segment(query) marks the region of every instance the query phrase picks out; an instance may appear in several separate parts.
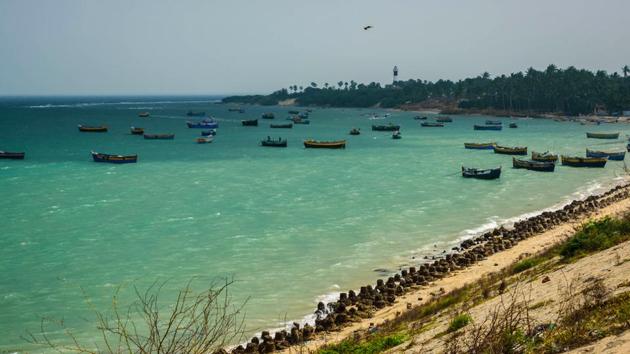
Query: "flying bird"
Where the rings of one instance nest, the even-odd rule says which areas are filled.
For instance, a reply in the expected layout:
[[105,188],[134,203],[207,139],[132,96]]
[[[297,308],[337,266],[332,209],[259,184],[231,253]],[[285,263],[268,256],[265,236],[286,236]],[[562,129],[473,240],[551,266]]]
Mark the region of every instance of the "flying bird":
[[373,28],[373,26],[369,25],[362,28],[365,30],[367,30]]

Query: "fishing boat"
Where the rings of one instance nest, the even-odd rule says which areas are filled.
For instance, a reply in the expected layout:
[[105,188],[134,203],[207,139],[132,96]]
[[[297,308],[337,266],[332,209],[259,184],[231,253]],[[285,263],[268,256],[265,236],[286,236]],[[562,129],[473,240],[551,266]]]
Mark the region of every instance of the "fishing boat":
[[309,117],[309,113],[305,112],[301,113],[299,113],[298,116],[299,118],[306,119]]
[[300,112],[295,110],[291,110],[287,112],[292,115],[296,115],[300,113]]
[[558,155],[555,155],[547,151],[542,153],[540,153],[532,151],[532,154],[531,159],[535,161],[546,162],[556,162],[558,159]]
[[436,120],[438,122],[451,122],[453,121],[452,118],[448,117],[437,117]]
[[485,125],[502,125],[502,122],[501,121],[493,120],[486,120],[485,123]]
[[298,116],[294,116],[291,120],[295,123],[293,124],[303,124],[307,125],[310,124],[310,120],[306,119],[304,119]]
[[198,137],[195,139],[196,143],[201,144],[203,144],[212,143],[214,138],[212,135],[208,135],[210,136],[206,136]]
[[190,128],[195,128],[210,129],[214,129],[218,128],[218,122],[215,120],[211,118],[206,118],[206,119],[196,122],[187,121],[186,123],[189,129]]
[[242,126],[258,126],[258,119],[253,119],[251,120],[241,120]]
[[502,125],[476,125],[475,123],[474,128],[474,130],[484,130],[482,131],[491,130],[496,130],[494,131],[502,130]]
[[115,155],[100,153],[92,151],[91,154],[94,162],[100,162],[120,164],[127,163],[137,163],[137,155]]
[[17,159],[21,160],[24,159],[25,156],[25,152],[16,152],[0,151],[0,159],[13,159],[17,160]]
[[335,141],[319,141],[308,139],[310,140],[305,140],[304,143],[305,148],[316,148],[337,149],[345,149],[346,145],[346,141],[345,140]]
[[630,151],[630,143],[628,144],[627,144],[626,148],[629,153]]
[[291,123],[287,123],[289,124],[270,124],[270,128],[280,128],[289,129],[293,127],[293,124]]
[[190,110],[185,114],[190,117],[196,116],[197,117],[202,117],[206,115],[206,112],[199,112],[191,111]]
[[138,113],[138,116],[144,118],[149,117],[150,115],[150,113],[148,112],[142,112]]
[[131,126],[130,129],[130,133],[133,135],[142,135],[144,134],[144,130],[143,128]]
[[586,134],[587,138],[600,139],[618,139],[620,133],[619,132],[615,133],[599,133],[587,132]]
[[509,126],[509,128],[518,128],[518,125],[515,123],[510,123]]
[[527,155],[527,147],[508,147],[496,145],[494,147],[494,152],[498,154],[517,155]]
[[109,129],[105,126],[90,126],[78,125],[78,128],[80,132],[107,132],[108,130]]
[[392,135],[392,139],[401,139],[402,137],[401,133],[399,132],[401,131],[395,131]]
[[599,168],[605,167],[606,161],[607,163],[607,158],[577,157],[564,156],[561,156],[561,161],[562,165],[574,167],[601,167]]
[[375,131],[396,131],[400,129],[400,126],[392,123],[387,124],[389,125],[372,125],[372,130]]
[[144,134],[143,137],[148,140],[170,140],[174,139],[175,135],[176,134]]
[[462,165],[462,176],[466,178],[484,179],[488,180],[495,179],[499,178],[501,173],[501,167],[492,169],[485,169],[467,168]]
[[287,147],[287,140],[285,139],[280,138],[276,139],[272,139],[268,135],[267,139],[261,141],[261,146],[270,147]]
[[493,142],[488,142],[490,143],[464,143],[465,148],[468,149],[491,150],[493,150],[497,143]]
[[608,158],[608,160],[620,161],[624,161],[626,151],[603,151],[591,150],[587,148],[586,151],[586,156],[589,157],[599,158],[604,157]]
[[444,124],[442,123],[422,122],[421,125],[423,127],[444,127]]
[[228,111],[233,112],[243,113],[245,112],[244,109],[240,108],[229,108]]
[[274,113],[268,112],[267,113],[263,113],[261,117],[263,119],[274,119],[275,117]]
[[416,116],[412,119],[417,120],[426,120],[429,119],[425,116]]
[[210,130],[201,132],[201,136],[215,136],[217,134],[217,130],[216,129],[212,129]]
[[519,169],[526,169],[534,171],[545,172],[553,172],[555,168],[555,164],[556,163],[552,162],[530,161],[513,158],[513,167]]
[[349,134],[352,135],[360,135],[360,129],[354,128],[350,130]]

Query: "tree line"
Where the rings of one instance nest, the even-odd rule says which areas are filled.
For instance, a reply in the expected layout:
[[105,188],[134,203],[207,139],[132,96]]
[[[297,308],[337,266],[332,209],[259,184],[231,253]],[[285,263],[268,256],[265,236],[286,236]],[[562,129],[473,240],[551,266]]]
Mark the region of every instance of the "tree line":
[[486,72],[479,76],[456,81],[446,80],[429,81],[420,79],[397,81],[389,85],[384,85],[374,82],[368,84],[340,81],[335,84],[325,83],[321,86],[314,82],[307,86],[292,85],[267,95],[234,96],[225,98],[224,102],[248,103],[266,105],[274,105],[283,100],[295,99],[297,104],[307,106],[356,107],[378,107],[391,108],[431,101],[466,110],[484,110],[489,109],[532,114],[545,113],[560,113],[569,115],[590,114],[598,108],[614,113],[630,109],[630,69],[627,65],[622,68],[622,74],[615,72],[610,74],[603,70],[591,71],[570,66],[565,69],[550,64],[545,70],[528,69],[524,72],[520,72],[492,77]]

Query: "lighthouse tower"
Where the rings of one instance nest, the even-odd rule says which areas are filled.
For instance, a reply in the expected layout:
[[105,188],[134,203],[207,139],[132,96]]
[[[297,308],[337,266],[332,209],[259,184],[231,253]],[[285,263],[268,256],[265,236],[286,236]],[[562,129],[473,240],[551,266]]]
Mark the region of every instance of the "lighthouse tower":
[[394,85],[397,80],[398,78],[398,67],[396,66],[394,66],[393,71],[393,83]]

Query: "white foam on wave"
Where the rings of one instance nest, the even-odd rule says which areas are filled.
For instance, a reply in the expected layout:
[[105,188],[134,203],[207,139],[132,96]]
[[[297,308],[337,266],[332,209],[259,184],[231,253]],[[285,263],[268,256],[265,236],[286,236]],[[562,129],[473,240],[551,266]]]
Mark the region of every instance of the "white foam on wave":
[[151,104],[174,104],[197,103],[216,103],[222,101],[218,99],[214,99],[212,100],[193,100],[171,101],[131,101],[109,102],[87,102],[83,103],[63,104],[51,104],[35,105],[25,106],[28,108],[40,109],[53,108],[82,108],[95,106],[116,105],[128,105]]

